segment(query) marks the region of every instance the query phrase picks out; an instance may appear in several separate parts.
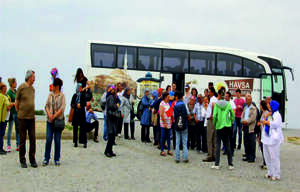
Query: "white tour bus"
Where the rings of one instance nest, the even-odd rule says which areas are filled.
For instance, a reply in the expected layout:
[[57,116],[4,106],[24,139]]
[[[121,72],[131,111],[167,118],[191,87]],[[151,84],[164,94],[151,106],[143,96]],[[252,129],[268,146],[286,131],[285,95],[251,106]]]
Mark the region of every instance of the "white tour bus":
[[280,59],[270,56],[245,51],[236,49],[213,47],[185,44],[160,43],[152,45],[143,45],[127,43],[118,43],[94,41],[88,41],[88,47],[87,76],[93,88],[94,100],[93,106],[97,109],[100,109],[100,99],[108,84],[115,84],[120,81],[124,87],[128,86],[134,90],[133,94],[136,99],[140,99],[143,95],[145,89],[155,90],[160,87],[165,88],[175,82],[178,90],[184,92],[184,88],[185,84],[189,84],[191,88],[196,87],[201,95],[208,86],[208,82],[213,82],[216,90],[223,86],[232,93],[234,98],[236,88],[241,89],[243,96],[247,93],[251,93],[256,104],[259,105],[259,101],[269,96],[280,103],[280,112],[285,123],[286,121],[286,100],[287,102],[285,69],[290,70],[292,74],[292,69],[283,65]]

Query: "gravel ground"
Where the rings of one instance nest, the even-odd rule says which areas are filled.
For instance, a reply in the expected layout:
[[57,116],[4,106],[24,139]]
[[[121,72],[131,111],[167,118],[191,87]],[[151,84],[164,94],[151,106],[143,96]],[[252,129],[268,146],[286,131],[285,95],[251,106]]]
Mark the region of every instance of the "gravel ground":
[[[195,191],[282,191],[300,191],[300,146],[285,142],[281,148],[281,181],[277,182],[272,182],[263,178],[267,171],[259,169],[262,159],[261,153],[257,150],[257,161],[253,164],[249,164],[241,161],[243,150],[237,152],[234,157],[234,162],[235,170],[229,171],[226,166],[227,162],[226,156],[221,156],[221,170],[210,170],[211,163],[203,163],[200,161],[206,157],[204,153],[199,154],[195,151],[190,151],[189,155],[190,163],[186,164],[182,163],[178,164],[174,163],[174,157],[159,157],[159,151],[151,144],[143,144],[138,140],[134,141],[126,141],[122,138],[117,140],[118,145],[113,148],[118,157],[111,159],[105,158],[103,154],[106,143],[102,140],[97,144],[92,141],[89,141],[87,150],[81,147],[75,148],[72,147],[72,141],[62,141],[62,150],[61,167],[56,167],[52,161],[48,167],[42,167],[42,163],[44,150],[45,141],[41,140],[37,141],[37,160],[40,168],[35,169],[30,167],[27,169],[21,169],[18,160],[18,152],[12,152],[5,156],[0,156],[0,192],[46,191],[70,191],[74,192],[97,191]],[[284,130],[286,136],[300,135],[300,130]],[[136,133],[137,139],[139,139],[140,131],[139,125],[137,126]]]

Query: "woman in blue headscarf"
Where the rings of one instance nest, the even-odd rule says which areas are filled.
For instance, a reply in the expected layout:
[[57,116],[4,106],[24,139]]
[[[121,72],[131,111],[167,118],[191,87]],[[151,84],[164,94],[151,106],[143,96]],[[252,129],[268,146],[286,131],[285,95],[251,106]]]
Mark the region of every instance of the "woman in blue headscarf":
[[283,144],[282,123],[282,118],[280,113],[279,112],[279,108],[280,104],[276,101],[272,100],[270,103],[271,112],[267,115],[266,114],[266,119],[262,122],[263,126],[262,135],[262,141],[264,148],[264,152],[263,150],[265,160],[267,165],[268,171],[266,178],[270,179],[274,181],[279,180],[280,178],[280,146],[282,142]]
[[77,139],[78,137],[78,127],[80,127],[79,138],[79,143],[84,145],[84,148],[87,148],[87,143],[86,126],[86,119],[85,112],[86,100],[84,94],[82,94],[82,85],[81,83],[77,83],[76,88],[76,92],[73,96],[71,102],[71,107],[74,108],[74,112],[72,121],[73,129],[73,139],[74,147],[78,147]]
[[151,110],[150,106],[151,104],[151,100],[149,96],[149,89],[146,89],[144,93],[144,95],[142,99],[143,111],[141,118],[141,122],[140,122],[142,127],[141,132],[141,140],[142,142],[151,143],[150,136],[150,128],[151,114]]

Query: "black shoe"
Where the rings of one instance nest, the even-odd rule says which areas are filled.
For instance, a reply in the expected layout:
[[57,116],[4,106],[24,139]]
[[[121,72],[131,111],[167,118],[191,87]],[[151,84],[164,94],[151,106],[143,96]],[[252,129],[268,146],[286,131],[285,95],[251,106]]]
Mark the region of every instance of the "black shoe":
[[247,158],[243,158],[242,161],[247,161],[248,163],[249,159]]
[[204,162],[213,162],[214,161],[212,157],[206,157],[208,158],[201,160]]
[[78,143],[75,143],[74,146],[76,149],[78,147]]
[[248,160],[248,163],[254,163],[256,161],[254,160]]
[[136,140],[135,137],[132,137],[131,140]]
[[27,168],[28,167],[26,163],[27,162],[21,162],[21,168]]
[[114,153],[109,154],[113,157],[115,157],[117,155]]
[[37,161],[34,161],[30,163],[31,165],[31,167],[35,168],[39,167],[38,166],[36,162]]
[[49,163],[49,161],[44,160],[42,165],[45,166],[47,166]]
[[246,157],[246,154],[244,154],[241,156]]
[[6,155],[7,153],[7,151],[3,150],[2,148],[0,151],[0,155]]
[[55,165],[58,166],[62,165],[61,164],[60,161],[55,161]]
[[113,157],[112,156],[112,155],[108,153],[104,153],[105,156],[109,158]]
[[84,144],[83,148],[87,148],[87,144]]

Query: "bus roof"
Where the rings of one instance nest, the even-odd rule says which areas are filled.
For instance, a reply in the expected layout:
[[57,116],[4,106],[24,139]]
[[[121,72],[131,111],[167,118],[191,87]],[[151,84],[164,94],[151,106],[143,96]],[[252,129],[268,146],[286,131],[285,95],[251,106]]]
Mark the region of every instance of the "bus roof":
[[206,46],[195,44],[174,43],[164,42],[160,43],[146,44],[140,44],[132,43],[118,42],[98,41],[89,41],[89,43],[96,43],[103,44],[116,45],[129,46],[140,47],[155,48],[168,49],[185,50],[196,51],[213,52],[217,52],[226,53],[234,55],[236,55],[254,60],[261,63],[261,62],[266,63],[263,60],[258,58],[258,56],[268,57],[269,58],[278,60],[282,63],[281,59],[276,57],[264,54],[254,53],[256,52],[251,52],[240,49],[229,48],[225,47],[211,46]]

